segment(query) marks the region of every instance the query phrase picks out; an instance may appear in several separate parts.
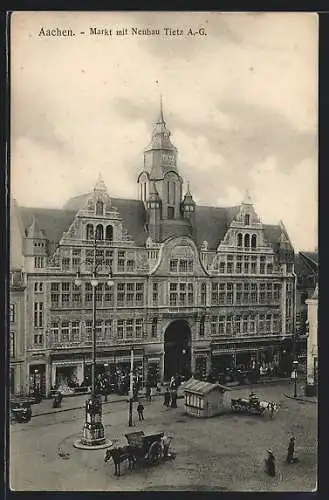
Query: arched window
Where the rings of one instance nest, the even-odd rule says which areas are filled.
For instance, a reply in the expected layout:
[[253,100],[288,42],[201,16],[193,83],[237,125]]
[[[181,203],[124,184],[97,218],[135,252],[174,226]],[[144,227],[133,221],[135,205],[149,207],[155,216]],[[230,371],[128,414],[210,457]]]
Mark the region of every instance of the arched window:
[[242,235],[240,232],[238,235],[237,243],[238,241],[238,246],[241,247],[242,247]]
[[87,224],[86,229],[86,239],[89,240],[93,239],[94,235],[94,229],[92,224]]
[[244,219],[244,223],[245,225],[249,225],[250,223],[250,214],[245,214]]
[[251,238],[251,246],[252,248],[256,248],[257,244],[257,238],[255,234],[253,234]]
[[102,201],[98,200],[96,203],[96,215],[103,215],[104,211],[104,205]]
[[246,234],[244,238],[244,247],[249,248],[250,246],[250,235],[248,234]]
[[112,225],[108,225],[107,227],[106,225],[106,240],[112,241],[113,239],[113,227]]
[[96,226],[96,239],[99,240],[103,240],[104,238],[103,229],[103,225],[100,224]]

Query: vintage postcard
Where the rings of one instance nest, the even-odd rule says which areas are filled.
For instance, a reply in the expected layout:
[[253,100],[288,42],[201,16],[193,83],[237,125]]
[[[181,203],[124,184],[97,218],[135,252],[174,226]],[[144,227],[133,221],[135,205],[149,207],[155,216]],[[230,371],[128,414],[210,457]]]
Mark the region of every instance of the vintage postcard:
[[14,12],[10,18],[10,74],[11,108],[10,307],[8,315],[10,409],[8,419],[10,441],[9,486],[14,491],[288,491],[314,491],[317,487],[317,384],[318,376],[317,319],[318,295],[317,196],[318,16],[312,13],[130,12]]

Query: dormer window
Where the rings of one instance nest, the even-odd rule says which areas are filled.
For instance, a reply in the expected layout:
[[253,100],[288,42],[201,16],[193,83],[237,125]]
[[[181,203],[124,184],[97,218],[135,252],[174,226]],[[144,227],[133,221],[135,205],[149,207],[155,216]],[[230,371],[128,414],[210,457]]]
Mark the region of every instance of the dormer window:
[[104,212],[104,205],[102,201],[98,200],[96,203],[96,215],[98,215],[103,216]]
[[250,223],[250,214],[245,214],[244,219],[244,223],[245,225],[249,225]]
[[242,235],[240,232],[238,235],[237,241],[238,247],[242,247]]

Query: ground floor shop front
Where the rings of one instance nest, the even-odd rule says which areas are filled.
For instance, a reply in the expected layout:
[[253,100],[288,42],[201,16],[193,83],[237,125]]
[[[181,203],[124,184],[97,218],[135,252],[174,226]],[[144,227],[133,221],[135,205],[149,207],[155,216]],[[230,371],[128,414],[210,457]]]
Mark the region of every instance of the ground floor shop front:
[[[193,375],[197,378],[205,378],[212,374],[223,374],[231,370],[258,370],[260,375],[286,376],[290,374],[291,368],[291,346],[286,339],[257,339],[214,342],[194,341],[185,334],[176,342],[172,332],[163,343],[153,343],[133,347],[133,361],[134,371],[143,385],[150,379],[153,385],[170,380],[171,376],[180,376],[186,379]],[[91,350],[87,348],[76,348],[49,352],[44,354],[43,360],[32,358],[28,364],[28,371],[27,375],[29,390],[39,389],[43,396],[48,395],[51,389],[60,389],[63,393],[70,392],[76,388],[90,386],[92,365]],[[99,347],[96,358],[96,376],[104,374],[110,377],[114,375],[129,375],[131,363],[131,345],[117,347]]]

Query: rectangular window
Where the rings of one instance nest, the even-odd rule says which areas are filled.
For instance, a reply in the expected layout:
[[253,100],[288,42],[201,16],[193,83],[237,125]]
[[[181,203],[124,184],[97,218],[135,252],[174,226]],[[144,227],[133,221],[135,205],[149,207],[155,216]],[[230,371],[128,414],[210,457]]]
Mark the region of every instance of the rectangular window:
[[226,333],[227,335],[231,335],[233,330],[232,325],[233,327],[233,318],[230,314],[226,319]]
[[241,272],[242,274],[242,264],[241,262],[237,262],[236,265],[236,272],[240,274]]
[[127,262],[127,271],[130,272],[134,272],[135,268],[135,261],[132,259],[128,259]]
[[10,304],[10,323],[15,323],[16,321],[16,304]]
[[227,265],[227,272],[228,274],[232,274],[233,272],[233,262],[228,262]]
[[59,295],[60,297],[59,293],[51,293],[51,307],[58,307],[59,305]]
[[70,301],[70,294],[65,294],[67,293],[63,294],[62,295],[62,305],[66,308]]
[[99,340],[103,340],[103,333],[102,322],[101,320],[97,320],[96,323],[96,339]]
[[123,251],[119,251],[118,254],[118,271],[121,272],[125,270],[125,252]]
[[16,345],[15,344],[15,332],[11,331],[10,334],[10,357],[15,358]]
[[252,304],[256,304],[257,302],[257,292],[251,292],[251,302]]
[[143,293],[136,293],[136,305],[143,305],[144,300],[144,296]]
[[59,340],[59,323],[58,321],[55,321],[51,322],[51,339],[54,344],[57,344]]
[[50,288],[51,292],[55,292],[59,291],[59,283],[55,282],[51,282],[51,284]]
[[243,333],[247,333],[248,331],[248,318],[249,317],[245,316],[243,318]]
[[205,319],[203,316],[200,321],[200,329],[199,333],[201,337],[203,337],[205,332]]
[[69,342],[69,335],[70,331],[69,326],[69,322],[67,321],[62,321],[61,330],[61,341],[65,343],[65,342]]
[[35,302],[34,305],[34,327],[43,327],[43,302]]
[[69,292],[70,290],[70,282],[63,282],[61,288],[63,292]]
[[90,341],[92,337],[92,321],[90,320],[86,320],[86,341]]
[[123,339],[124,337],[124,320],[121,319],[117,321],[117,336],[119,339]]
[[249,274],[249,262],[245,262],[244,265],[244,273]]
[[157,337],[157,318],[153,318],[152,321],[151,334],[153,338]]
[[[141,318],[137,318],[135,321],[135,326],[136,338],[140,338],[142,337],[143,329],[143,319]],[[156,332],[155,331],[155,335],[153,335],[153,330],[152,332],[152,336],[156,336]]]
[[36,256],[34,259],[35,268],[43,268],[44,266],[44,257]]
[[70,270],[70,258],[64,257],[62,259],[62,269],[63,271],[67,271]]
[[241,317],[239,314],[237,317],[236,315],[235,322],[235,331],[237,334],[241,333]]
[[260,304],[265,304],[266,302],[266,296],[265,292],[260,292]]
[[77,342],[79,341],[80,333],[80,322],[78,321],[72,321],[71,328],[71,338],[72,342]]
[[112,329],[113,323],[111,319],[109,320],[105,320],[104,325],[104,335],[105,339],[107,338],[111,338],[112,336]]
[[237,292],[236,295],[236,304],[239,304],[237,305],[241,304],[242,298],[242,294],[241,292]]
[[74,292],[72,296],[73,302],[73,303],[77,305],[77,304],[81,303],[81,294],[76,292],[75,293]]
[[178,261],[177,259],[173,259],[171,260],[170,261],[170,272],[177,272],[178,266]]
[[211,335],[216,335],[217,333],[217,316],[212,316],[211,321]]
[[259,332],[262,333],[264,332],[265,324],[265,316],[264,314],[260,314],[259,317],[259,321],[258,325],[259,329]]
[[85,296],[85,302],[87,303],[91,303],[93,299],[93,294],[91,293],[86,293]]
[[251,315],[249,321],[249,329],[250,333],[254,333],[255,331],[255,316],[253,315]]
[[187,272],[188,267],[187,262],[187,260],[181,259],[180,258],[179,265],[179,272]]
[[34,344],[39,346],[43,344],[43,335],[41,334],[34,334]]
[[219,316],[218,331],[219,335],[223,335],[225,332],[225,317],[223,316]]
[[128,338],[132,338],[133,336],[133,319],[127,319],[126,322],[126,337]]
[[201,283],[201,305],[206,305],[206,283]]
[[36,282],[34,285],[34,289],[35,293],[39,293],[43,292],[43,283],[41,282]]
[[273,270],[273,264],[267,264],[267,272],[268,274],[272,274]]
[[227,292],[227,303],[228,305],[232,305],[233,303],[233,292],[229,292],[228,294]]

